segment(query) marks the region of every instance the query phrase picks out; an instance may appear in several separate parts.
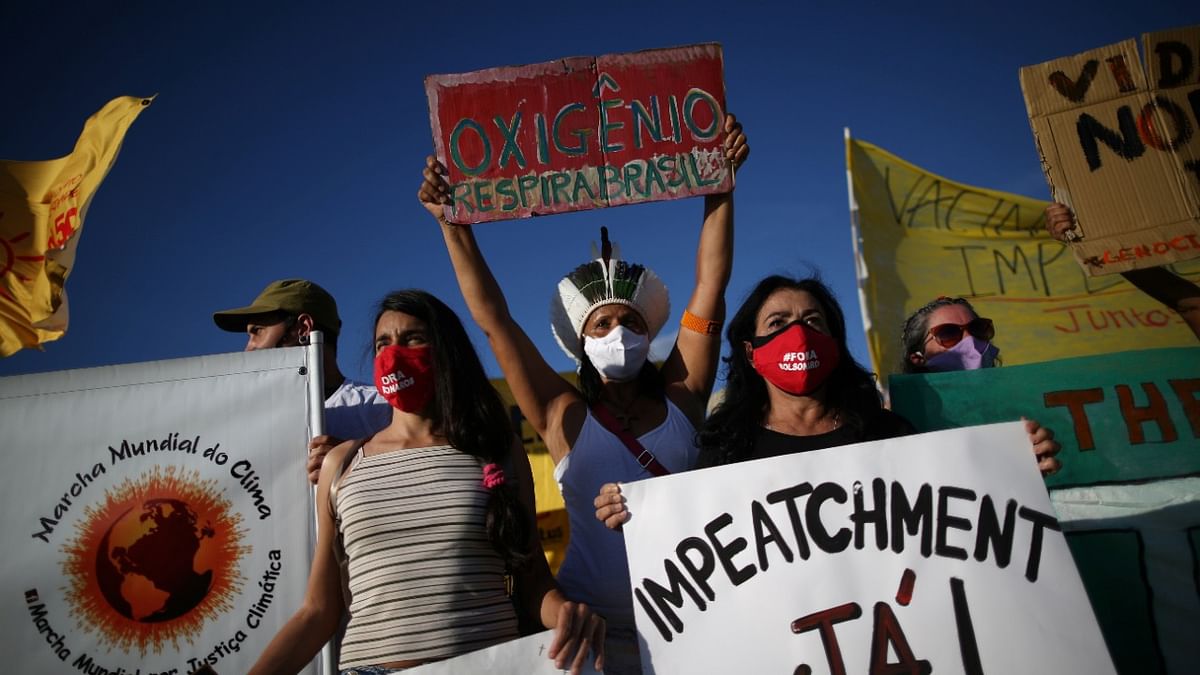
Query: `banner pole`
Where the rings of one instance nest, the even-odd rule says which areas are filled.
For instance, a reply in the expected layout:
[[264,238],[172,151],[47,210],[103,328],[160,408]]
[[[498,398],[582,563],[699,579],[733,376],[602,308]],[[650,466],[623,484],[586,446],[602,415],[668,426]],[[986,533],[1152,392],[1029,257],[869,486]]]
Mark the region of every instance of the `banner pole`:
[[[324,347],[323,332],[311,330],[306,348],[309,368],[308,391],[308,415],[310,438],[325,434],[323,351]],[[319,672],[323,675],[333,675],[337,673],[334,662],[334,652],[332,642],[323,645],[319,658]],[[314,536],[319,530],[319,505],[317,501],[317,487],[313,486],[313,528]]]

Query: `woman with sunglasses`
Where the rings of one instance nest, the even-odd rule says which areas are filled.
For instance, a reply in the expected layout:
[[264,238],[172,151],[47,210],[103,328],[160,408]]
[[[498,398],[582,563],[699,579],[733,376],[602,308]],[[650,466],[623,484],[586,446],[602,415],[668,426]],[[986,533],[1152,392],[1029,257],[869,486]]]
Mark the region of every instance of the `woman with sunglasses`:
[[942,296],[928,303],[916,311],[905,321],[902,338],[905,349],[905,358],[901,368],[903,373],[942,372],[986,368],[999,364],[999,349],[993,344],[994,326],[990,319],[979,317],[966,299]]
[[[999,349],[994,345],[995,329],[991,319],[980,317],[966,299],[942,296],[921,307],[905,321],[902,336],[905,352],[902,373],[949,372],[993,367],[1000,364]],[[1043,476],[1053,474],[1061,468],[1061,463],[1055,456],[1060,449],[1052,431],[1033,420],[1024,421]]]

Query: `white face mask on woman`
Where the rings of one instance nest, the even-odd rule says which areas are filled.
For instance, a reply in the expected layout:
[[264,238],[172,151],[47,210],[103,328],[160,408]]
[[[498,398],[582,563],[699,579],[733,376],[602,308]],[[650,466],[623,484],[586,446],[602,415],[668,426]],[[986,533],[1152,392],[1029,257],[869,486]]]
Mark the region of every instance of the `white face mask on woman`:
[[599,339],[584,335],[584,350],[591,362],[604,379],[611,381],[626,381],[635,378],[648,358],[650,343],[647,336],[639,334],[622,326],[618,326]]

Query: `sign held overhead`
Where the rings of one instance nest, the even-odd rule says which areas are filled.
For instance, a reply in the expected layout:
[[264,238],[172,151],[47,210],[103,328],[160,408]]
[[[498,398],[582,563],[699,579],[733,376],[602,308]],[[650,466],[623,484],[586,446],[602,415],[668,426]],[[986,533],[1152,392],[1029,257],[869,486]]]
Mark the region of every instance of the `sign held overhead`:
[[469,73],[427,76],[425,84],[437,157],[446,167],[453,203],[446,207],[446,218],[455,223],[476,223],[726,192],[733,188],[733,174],[723,156],[725,101],[721,45],[713,43],[594,57],[577,57],[524,66],[493,68]]
[[1099,276],[1200,257],[1200,25],[1143,35],[1146,64],[1144,71],[1133,39],[1021,69],[1020,79],[1035,139],[1054,200],[1071,206],[1077,216],[1080,238],[1072,244],[1075,257],[1090,275]]

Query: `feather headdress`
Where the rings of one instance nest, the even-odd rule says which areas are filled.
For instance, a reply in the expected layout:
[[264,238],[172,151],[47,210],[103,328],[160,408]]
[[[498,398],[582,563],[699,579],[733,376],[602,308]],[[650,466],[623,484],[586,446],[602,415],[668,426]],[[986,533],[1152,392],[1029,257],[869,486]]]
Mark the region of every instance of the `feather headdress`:
[[605,304],[625,304],[636,310],[647,323],[649,337],[652,341],[665,324],[670,311],[668,291],[660,278],[648,268],[619,259],[619,251],[609,242],[607,228],[602,227],[600,252],[592,245],[593,260],[578,267],[561,279],[551,303],[551,325],[554,336],[562,349],[579,363],[582,359],[581,335],[584,323],[593,310]]

